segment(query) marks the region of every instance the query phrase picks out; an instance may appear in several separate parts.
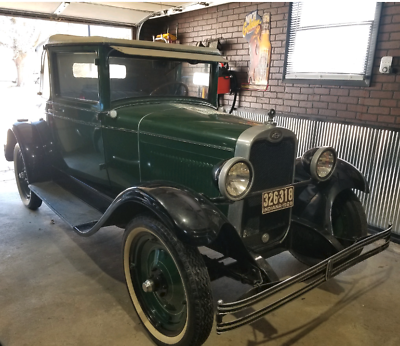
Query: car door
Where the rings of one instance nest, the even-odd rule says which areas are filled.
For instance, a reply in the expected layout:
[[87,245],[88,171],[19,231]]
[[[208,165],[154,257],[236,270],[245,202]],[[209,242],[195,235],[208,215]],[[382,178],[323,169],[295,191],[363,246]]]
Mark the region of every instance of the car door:
[[98,56],[97,50],[86,51],[72,49],[61,51],[52,52],[52,69],[54,85],[54,93],[51,116],[49,120],[55,140],[62,156],[64,167],[70,174],[91,182],[109,185],[108,176],[105,167],[103,142],[101,124],[98,115],[101,110],[101,106],[99,94],[99,86],[98,69],[95,62]]

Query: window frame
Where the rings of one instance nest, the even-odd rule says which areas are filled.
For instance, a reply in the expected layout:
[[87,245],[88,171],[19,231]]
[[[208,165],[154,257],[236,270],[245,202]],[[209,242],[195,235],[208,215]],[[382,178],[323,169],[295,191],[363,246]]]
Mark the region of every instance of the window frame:
[[98,96],[99,94],[98,100],[84,99],[77,98],[73,97],[69,97],[61,94],[60,86],[61,80],[59,74],[59,70],[57,56],[59,54],[91,53],[95,53],[99,60],[100,54],[99,50],[95,47],[58,47],[49,51],[51,58],[51,78],[53,87],[52,88],[52,96],[54,100],[63,101],[72,105],[75,103],[79,103],[83,105],[86,105],[94,107],[97,109],[101,104],[101,87],[99,65],[98,68],[97,76]]
[[287,66],[289,49],[290,33],[293,3],[291,2],[289,5],[288,22],[287,27],[285,47],[285,53],[282,77],[282,81],[285,83],[298,84],[321,85],[344,86],[356,86],[367,87],[371,85],[372,73],[375,56],[377,40],[379,32],[379,28],[382,6],[382,2],[377,2],[376,7],[375,14],[370,41],[367,61],[366,72],[363,77],[363,80],[335,79],[324,78],[320,79],[314,78],[286,78]]

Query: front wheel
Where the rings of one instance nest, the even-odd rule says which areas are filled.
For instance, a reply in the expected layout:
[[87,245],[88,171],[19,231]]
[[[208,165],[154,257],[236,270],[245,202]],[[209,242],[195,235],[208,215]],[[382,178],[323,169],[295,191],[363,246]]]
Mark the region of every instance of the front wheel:
[[213,321],[213,303],[208,272],[203,260],[197,248],[182,244],[177,238],[165,225],[153,218],[146,216],[141,216],[132,220],[126,228],[124,235],[123,255],[124,271],[129,294],[138,315],[145,328],[157,345],[177,345],[181,346],[190,345],[202,345],[209,336]]
[[14,171],[17,185],[21,200],[28,209],[34,210],[38,209],[41,205],[42,201],[35,193],[30,190],[26,166],[20,148],[19,144],[17,143],[14,148],[14,153],[13,157],[14,163]]

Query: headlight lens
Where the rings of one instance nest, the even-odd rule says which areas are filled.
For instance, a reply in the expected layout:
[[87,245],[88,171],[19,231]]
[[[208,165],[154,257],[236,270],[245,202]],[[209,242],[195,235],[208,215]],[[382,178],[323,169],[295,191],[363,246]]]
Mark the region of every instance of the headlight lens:
[[334,166],[335,162],[335,158],[334,153],[328,150],[327,150],[318,158],[316,170],[317,175],[321,178],[326,178],[331,172]]
[[333,173],[336,165],[337,160],[337,156],[336,152],[333,148],[329,147],[321,147],[316,150],[311,159],[310,168],[310,173],[313,178],[320,181],[324,181],[329,179]]
[[250,190],[253,183],[253,169],[251,163],[247,160],[243,158],[239,157],[234,157],[224,163],[220,171],[218,178],[218,186],[220,191],[223,196],[234,201],[239,200],[245,197]]
[[249,167],[243,162],[235,163],[228,172],[226,179],[226,189],[229,195],[234,196],[232,197],[237,197],[241,195],[248,189],[251,179],[251,175]]

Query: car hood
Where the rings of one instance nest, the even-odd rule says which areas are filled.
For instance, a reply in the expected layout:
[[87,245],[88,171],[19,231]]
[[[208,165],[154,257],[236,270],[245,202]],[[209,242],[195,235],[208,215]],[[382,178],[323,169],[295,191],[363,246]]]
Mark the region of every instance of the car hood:
[[156,135],[168,138],[174,140],[185,141],[234,151],[237,140],[241,133],[248,128],[258,124],[235,116],[220,112],[212,108],[204,106],[171,103],[169,104],[162,104],[152,107],[152,111],[145,115],[141,120],[138,129],[140,134]]

